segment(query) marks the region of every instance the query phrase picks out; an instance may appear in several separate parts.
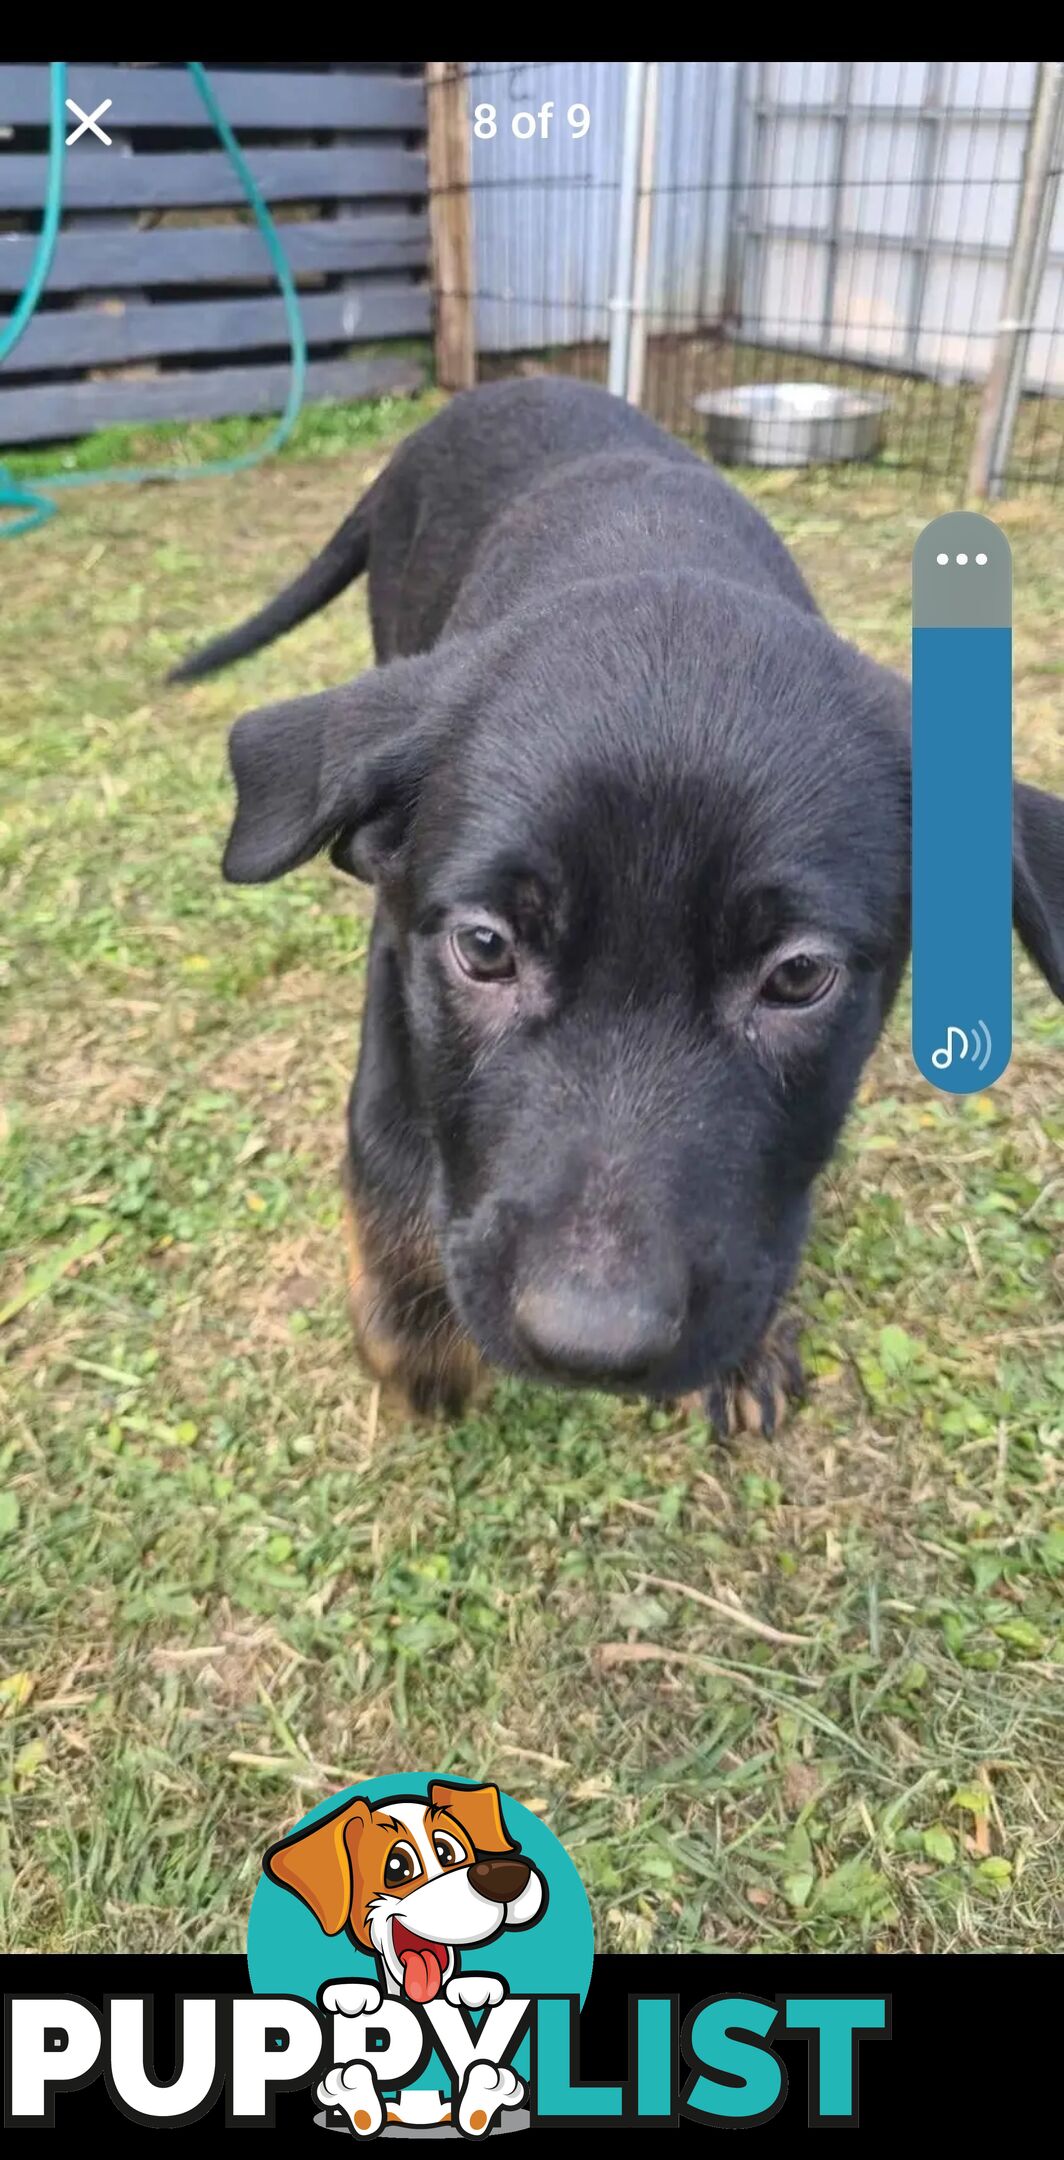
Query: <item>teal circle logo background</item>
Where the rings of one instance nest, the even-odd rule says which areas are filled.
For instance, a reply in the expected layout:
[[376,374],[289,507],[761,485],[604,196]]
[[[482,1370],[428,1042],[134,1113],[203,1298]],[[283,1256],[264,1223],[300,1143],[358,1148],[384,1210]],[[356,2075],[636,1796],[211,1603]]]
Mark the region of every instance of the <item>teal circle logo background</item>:
[[[465,1949],[458,1969],[499,1974],[512,1994],[574,1994],[583,2004],[590,1981],[594,1954],[593,1926],[587,1896],[573,1861],[544,1822],[498,1787],[505,1826],[526,1857],[540,1870],[547,1887],[547,1905],[540,1918],[526,1928],[504,1929],[489,1943]],[[262,1874],[253,1899],[248,1925],[247,1958],[253,1993],[296,1995],[315,2005],[321,1986],[332,1980],[357,1979],[381,1984],[377,1961],[343,1934],[328,1938],[300,1899]],[[301,1830],[361,1796],[373,1807],[404,1798],[427,1798],[430,1784],[438,1780],[475,1789],[475,1780],[460,1780],[450,1773],[435,1772],[430,1775],[400,1774],[361,1780],[315,1806],[294,1827]]]

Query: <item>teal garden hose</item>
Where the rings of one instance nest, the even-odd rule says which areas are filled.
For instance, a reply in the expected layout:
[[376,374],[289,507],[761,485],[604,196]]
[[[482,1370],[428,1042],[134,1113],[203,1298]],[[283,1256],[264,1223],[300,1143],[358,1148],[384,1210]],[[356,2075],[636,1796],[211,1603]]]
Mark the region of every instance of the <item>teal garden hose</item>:
[[[241,455],[191,466],[119,467],[93,471],[45,474],[22,483],[0,465],[0,513],[9,508],[19,514],[0,523],[0,538],[32,529],[54,514],[56,507],[50,496],[58,488],[150,480],[173,481],[236,472],[256,465],[278,450],[291,433],[303,403],[306,375],[306,343],[296,287],[274,223],[238,143],[218,103],[202,62],[187,62],[197,92],[234,167],[261,232],[283,296],[290,345],[291,369],[288,394],[282,415],[263,443]],[[0,330],[0,366],[8,358],[31,320],[50,270],[60,226],[65,148],[67,62],[50,63],[50,142],[46,199],[40,235],[29,278],[11,317]]]

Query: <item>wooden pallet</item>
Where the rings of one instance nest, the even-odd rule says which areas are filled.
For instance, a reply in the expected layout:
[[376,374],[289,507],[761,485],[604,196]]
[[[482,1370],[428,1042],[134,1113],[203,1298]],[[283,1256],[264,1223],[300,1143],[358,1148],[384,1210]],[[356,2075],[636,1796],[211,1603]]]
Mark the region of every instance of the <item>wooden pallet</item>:
[[[271,264],[228,157],[218,146],[184,67],[72,62],[67,91],[86,114],[112,99],[100,123],[113,138],[110,148],[86,134],[65,155],[63,224],[42,304],[0,374],[0,446],[73,436],[115,422],[277,412],[288,387],[286,317]],[[420,72],[392,68],[355,64],[292,69],[208,66],[212,84],[276,220],[299,289],[309,351],[308,396],[347,399],[418,388],[425,375],[417,360],[365,348],[430,336],[424,86]],[[47,182],[48,70],[43,64],[0,65],[0,316],[11,306],[30,272]]]

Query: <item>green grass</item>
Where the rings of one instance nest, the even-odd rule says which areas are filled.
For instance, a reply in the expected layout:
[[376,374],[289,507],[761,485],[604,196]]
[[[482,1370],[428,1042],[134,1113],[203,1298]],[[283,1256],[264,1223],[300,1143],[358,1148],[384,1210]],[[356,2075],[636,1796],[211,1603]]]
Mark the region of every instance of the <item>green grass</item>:
[[[4,452],[2,462],[16,477],[46,480],[51,474],[100,472],[127,467],[172,464],[178,469],[245,455],[266,441],[275,429],[277,420],[235,416],[224,420],[113,425],[65,444]],[[303,406],[292,432],[276,455],[288,460],[344,454],[392,444],[431,414],[443,400],[431,390],[414,397],[394,395],[355,404],[313,403]],[[382,352],[420,357],[425,348],[393,340]],[[376,349],[371,345],[361,349],[370,358]]]
[[[1043,1948],[1059,1944],[1062,1903],[1064,1493],[1063,1016],[1029,969],[1019,971],[1014,1063],[993,1095],[950,1102],[925,1088],[909,1062],[904,1012],[871,1067],[820,1208],[799,1291],[814,1391],[781,1441],[715,1446],[702,1426],[644,1408],[504,1384],[461,1425],[416,1428],[374,1394],[352,1357],[344,1309],[336,1169],[358,1025],[368,897],[321,864],[262,891],[227,890],[217,871],[228,815],[224,730],[243,707],[348,676],[370,660],[363,590],[236,674],[183,694],[160,687],[168,662],[263,599],[324,539],[421,405],[307,422],[302,455],[198,488],[88,491],[4,555],[4,1218],[0,1272],[3,1373],[0,1672],[1,1900],[5,1940],[21,1949],[238,1949],[262,1849],[312,1802],[362,1774],[432,1767],[493,1777],[547,1816],[585,1875],[602,1948]],[[884,660],[904,661],[910,547],[939,502],[891,480],[747,479],[797,553],[835,624]],[[1029,777],[1060,786],[1061,562],[1054,503],[1034,497],[1000,510],[1016,558],[1018,763]]]

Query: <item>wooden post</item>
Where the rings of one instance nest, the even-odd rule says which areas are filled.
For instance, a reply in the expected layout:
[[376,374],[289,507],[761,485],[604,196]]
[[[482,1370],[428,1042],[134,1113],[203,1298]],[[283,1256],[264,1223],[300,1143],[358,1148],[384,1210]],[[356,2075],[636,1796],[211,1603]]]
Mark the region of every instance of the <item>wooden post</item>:
[[434,296],[436,374],[440,386],[456,391],[472,387],[476,379],[474,304],[475,276],[471,176],[471,118],[463,63],[427,62],[429,212]]

